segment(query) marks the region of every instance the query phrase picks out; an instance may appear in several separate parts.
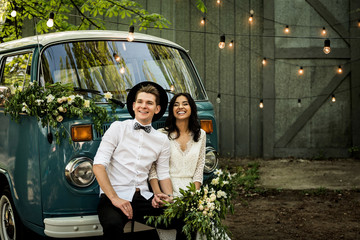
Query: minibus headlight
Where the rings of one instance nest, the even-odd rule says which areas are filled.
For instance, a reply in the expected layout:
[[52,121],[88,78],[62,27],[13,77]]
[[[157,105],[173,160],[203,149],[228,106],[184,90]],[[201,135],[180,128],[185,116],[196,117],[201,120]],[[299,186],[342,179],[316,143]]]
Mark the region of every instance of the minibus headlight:
[[67,165],[65,169],[65,174],[66,178],[69,183],[78,187],[86,187],[90,185],[94,182],[95,178],[95,176],[92,169],[93,161],[90,159],[85,157],[81,157],[79,158],[75,158],[70,161]]
[[205,162],[204,171],[206,173],[210,173],[214,171],[217,168],[218,164],[217,152],[211,147],[207,147],[206,150]]

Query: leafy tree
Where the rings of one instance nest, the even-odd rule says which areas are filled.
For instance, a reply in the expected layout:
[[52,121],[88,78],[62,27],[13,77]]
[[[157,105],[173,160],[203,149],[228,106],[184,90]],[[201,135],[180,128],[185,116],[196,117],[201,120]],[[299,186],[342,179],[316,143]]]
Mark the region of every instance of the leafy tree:
[[[50,30],[46,23],[49,19],[50,13],[54,12],[54,27],[55,31],[79,30],[91,29],[106,29],[103,17],[110,18],[120,16],[123,21],[139,28],[139,30],[151,27],[162,29],[167,28],[170,23],[165,17],[160,14],[154,13],[150,13],[135,1],[129,0],[10,0],[4,0],[0,2],[0,20],[1,28],[0,42],[3,42],[21,38],[23,22],[35,18],[36,24],[36,31],[41,34]],[[204,4],[203,0],[192,0],[196,2],[196,6],[201,12],[206,12],[206,8]],[[76,25],[68,19],[73,15],[79,16],[79,20]],[[14,18],[10,13],[16,10],[16,15]]]

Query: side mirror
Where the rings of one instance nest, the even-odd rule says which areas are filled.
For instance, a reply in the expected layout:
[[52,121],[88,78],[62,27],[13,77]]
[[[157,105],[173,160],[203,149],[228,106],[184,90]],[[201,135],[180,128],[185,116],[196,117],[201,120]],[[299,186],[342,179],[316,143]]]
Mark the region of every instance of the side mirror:
[[0,107],[4,106],[5,100],[11,95],[11,91],[9,87],[4,86],[0,86]]

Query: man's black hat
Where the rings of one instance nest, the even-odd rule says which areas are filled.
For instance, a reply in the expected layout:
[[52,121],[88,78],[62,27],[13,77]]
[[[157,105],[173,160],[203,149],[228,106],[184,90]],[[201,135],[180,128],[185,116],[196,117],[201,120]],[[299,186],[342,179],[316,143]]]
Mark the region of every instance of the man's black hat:
[[160,95],[160,104],[161,108],[159,113],[158,114],[154,114],[152,121],[153,122],[154,122],[160,119],[166,111],[168,103],[168,97],[166,91],[158,84],[154,82],[146,81],[139,83],[133,87],[132,88],[128,94],[127,99],[127,107],[128,111],[133,118],[135,117],[135,114],[133,110],[133,102],[135,102],[135,98],[136,94],[140,88],[144,86],[151,85],[155,87],[158,91]]

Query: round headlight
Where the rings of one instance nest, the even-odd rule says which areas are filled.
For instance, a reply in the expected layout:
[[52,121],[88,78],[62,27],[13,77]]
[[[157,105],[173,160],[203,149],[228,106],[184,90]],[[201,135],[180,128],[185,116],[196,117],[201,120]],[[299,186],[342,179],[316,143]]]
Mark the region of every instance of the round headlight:
[[217,168],[218,162],[217,154],[215,150],[211,147],[207,147],[206,150],[205,162],[204,171],[206,173],[210,173],[214,171]]
[[91,159],[84,157],[79,157],[81,158],[76,158],[71,160],[67,165],[65,169],[65,174],[66,178],[69,183],[78,187],[86,187],[90,185],[94,182],[95,178],[95,176],[92,169],[93,162]]

